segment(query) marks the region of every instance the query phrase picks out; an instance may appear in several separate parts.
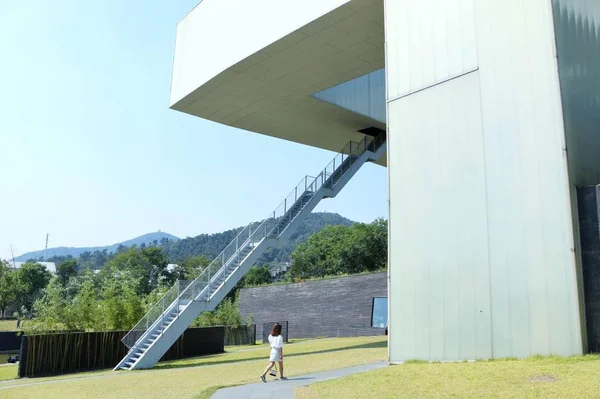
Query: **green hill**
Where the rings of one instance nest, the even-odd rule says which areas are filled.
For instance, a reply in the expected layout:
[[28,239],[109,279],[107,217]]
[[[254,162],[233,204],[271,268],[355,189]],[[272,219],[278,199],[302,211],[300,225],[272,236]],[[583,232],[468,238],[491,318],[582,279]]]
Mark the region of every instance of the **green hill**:
[[[177,263],[190,256],[203,255],[211,259],[215,258],[235,237],[242,229],[242,227],[236,229],[214,234],[204,234],[194,237],[169,242],[162,247],[171,263]],[[354,222],[337,214],[331,213],[311,213],[299,226],[285,246],[281,249],[268,249],[259,260],[256,264],[268,264],[288,261],[291,254],[298,244],[304,241],[311,235],[319,231],[329,225],[340,225],[351,226]]]

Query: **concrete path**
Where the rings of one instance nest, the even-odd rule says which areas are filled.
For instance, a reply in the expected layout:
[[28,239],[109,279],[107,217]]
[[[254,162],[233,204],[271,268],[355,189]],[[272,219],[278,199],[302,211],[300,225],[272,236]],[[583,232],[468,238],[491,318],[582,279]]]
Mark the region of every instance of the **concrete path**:
[[247,385],[218,390],[212,397],[212,399],[294,399],[294,387],[309,385],[318,382],[342,377],[353,374],[378,369],[386,366],[386,363],[379,363],[342,369],[301,376],[291,377],[285,381],[269,379],[266,384],[261,382]]

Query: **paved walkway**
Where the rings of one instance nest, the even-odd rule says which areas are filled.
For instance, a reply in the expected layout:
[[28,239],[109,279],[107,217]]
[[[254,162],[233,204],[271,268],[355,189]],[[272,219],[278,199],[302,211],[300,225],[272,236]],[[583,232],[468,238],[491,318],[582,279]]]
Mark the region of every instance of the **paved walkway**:
[[212,397],[212,399],[294,399],[294,388],[349,375],[361,372],[369,371],[385,367],[386,363],[381,363],[373,364],[342,369],[295,377],[291,377],[285,381],[269,379],[267,384],[261,382],[247,385],[218,390]]

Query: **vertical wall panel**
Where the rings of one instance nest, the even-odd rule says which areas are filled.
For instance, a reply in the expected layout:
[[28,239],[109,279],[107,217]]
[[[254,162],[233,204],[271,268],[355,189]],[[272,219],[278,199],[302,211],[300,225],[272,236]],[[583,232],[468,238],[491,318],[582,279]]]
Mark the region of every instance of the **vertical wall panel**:
[[[568,178],[558,76],[555,54],[551,3],[546,0],[494,0],[476,1],[422,2],[386,1],[386,71],[388,82],[388,155],[390,210],[390,357],[393,362],[414,358],[436,360],[542,355],[570,355],[582,353],[581,329]],[[474,68],[479,71],[412,93]]]
[[553,0],[555,30],[565,126],[571,181],[574,186],[581,187],[600,183],[600,163],[598,154],[600,153],[600,3],[596,0]]
[[492,302],[492,322],[494,355],[523,357],[538,353],[567,355],[581,353],[581,343],[577,288],[566,163],[563,151],[564,134],[560,117],[560,98],[553,43],[552,15],[549,3],[543,0],[506,0],[475,3],[481,84],[483,121],[488,194],[488,209]]
[[386,36],[394,39],[387,41],[387,97],[393,98],[406,94],[477,68],[477,53],[475,39],[475,26],[473,16],[473,0],[422,0],[418,1],[404,0],[386,1]]
[[390,146],[389,151],[390,195],[391,199],[390,216],[391,225],[390,236],[392,279],[390,287],[391,324],[391,356],[394,361],[421,358],[432,360],[448,360],[486,358],[491,357],[489,290],[484,163],[480,111],[478,76],[474,73],[389,103]]

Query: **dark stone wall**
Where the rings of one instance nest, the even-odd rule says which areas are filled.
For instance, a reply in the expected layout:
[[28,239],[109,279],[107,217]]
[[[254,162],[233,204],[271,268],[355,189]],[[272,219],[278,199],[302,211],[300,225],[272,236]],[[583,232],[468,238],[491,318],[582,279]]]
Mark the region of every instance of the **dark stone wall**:
[[252,315],[257,326],[257,337],[263,336],[263,323],[268,323],[274,320],[287,320],[289,324],[289,338],[339,337],[384,335],[384,329],[371,328],[371,317],[373,297],[387,297],[387,273],[377,273],[373,274],[283,285],[241,289],[239,305],[241,313],[245,317]]
[[281,331],[281,335],[285,344],[289,342],[289,336],[288,321],[276,321],[274,322],[267,322],[263,323],[262,330],[262,343],[269,343],[268,337],[271,333],[273,328],[276,324],[280,324],[282,327]]
[[14,351],[18,352],[20,350],[21,342],[21,338],[17,332],[0,332],[0,351]]
[[584,290],[586,322],[587,328],[588,350],[590,352],[600,353],[600,186],[596,186],[586,187],[578,189],[578,201],[579,223],[582,257],[582,271]]

